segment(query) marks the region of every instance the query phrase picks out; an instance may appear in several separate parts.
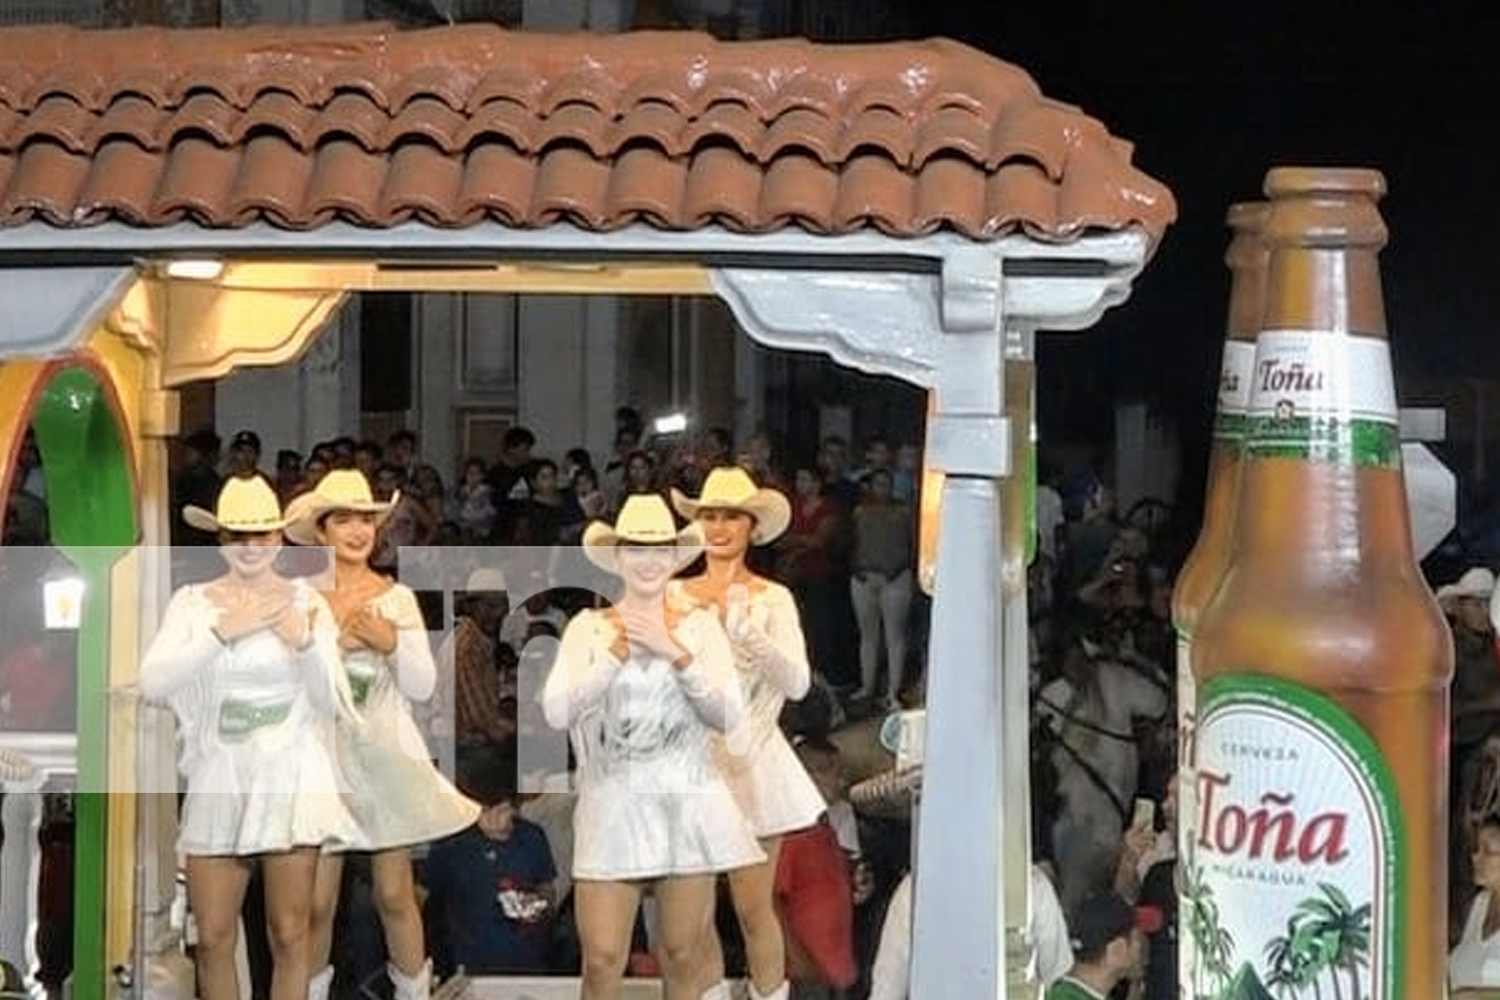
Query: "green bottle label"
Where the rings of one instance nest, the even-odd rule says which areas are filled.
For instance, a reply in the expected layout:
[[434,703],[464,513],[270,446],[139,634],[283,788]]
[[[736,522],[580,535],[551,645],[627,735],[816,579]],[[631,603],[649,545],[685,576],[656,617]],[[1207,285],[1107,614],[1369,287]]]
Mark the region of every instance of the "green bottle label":
[[1400,436],[1388,343],[1382,339],[1322,331],[1268,330],[1259,336],[1251,379],[1246,442],[1247,452],[1255,458],[1288,458],[1324,463],[1393,469],[1400,469]]
[[1192,940],[1185,995],[1216,1000],[1288,995],[1403,1000],[1401,960],[1406,900],[1406,842],[1393,775],[1373,739],[1351,715],[1325,696],[1292,683],[1262,676],[1218,677],[1200,687],[1196,728],[1196,793],[1183,813],[1181,935]]

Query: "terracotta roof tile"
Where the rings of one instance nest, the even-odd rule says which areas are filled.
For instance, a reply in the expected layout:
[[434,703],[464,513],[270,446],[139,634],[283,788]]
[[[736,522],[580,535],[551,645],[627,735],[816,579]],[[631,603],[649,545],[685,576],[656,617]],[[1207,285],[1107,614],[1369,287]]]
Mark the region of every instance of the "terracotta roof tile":
[[722,44],[700,34],[646,32],[615,36],[516,34],[480,24],[408,33],[366,24],[296,29],[82,31],[59,27],[0,29],[0,228],[36,221],[69,228],[116,220],[138,225],[242,226],[257,221],[302,230],[341,220],[378,228],[414,218],[435,226],[544,226],[563,221],[602,231],[641,221],[666,230],[718,225],[753,233],[795,226],[819,234],[873,229],[902,237],[949,229],[977,239],[997,238],[1018,228],[1047,241],[1141,225],[1155,240],[1176,213],[1168,190],[1132,166],[1130,145],[1075,108],[1047,99],[1021,69],[945,40],[838,47],[791,40]]

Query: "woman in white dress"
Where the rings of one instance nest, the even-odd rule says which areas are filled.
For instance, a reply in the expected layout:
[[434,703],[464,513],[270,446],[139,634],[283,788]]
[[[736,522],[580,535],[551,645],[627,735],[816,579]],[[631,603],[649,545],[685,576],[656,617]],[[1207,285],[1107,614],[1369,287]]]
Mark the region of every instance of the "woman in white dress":
[[208,582],[184,587],[174,595],[140,667],[142,696],[170,703],[179,722],[180,766],[187,780],[177,851],[186,857],[188,895],[197,926],[198,996],[206,1000],[239,1000],[235,960],[240,915],[253,862],[260,861],[264,874],[273,971],[272,1000],[304,1000],[311,970],[310,906],[320,849],[345,844],[356,834],[352,819],[341,802],[332,754],[338,652],[330,611],[320,596],[303,584],[283,578],[274,569],[284,525],[277,498],[265,480],[232,478],[223,486],[214,512],[188,505],[182,516],[194,528],[217,533],[228,572]]
[[1475,1000],[1500,995],[1500,898],[1500,817],[1491,816],[1483,821],[1476,832],[1473,858],[1474,881],[1479,890],[1470,907],[1461,936],[1449,955],[1449,983],[1453,1000]]
[[[345,799],[359,826],[353,849],[370,852],[374,902],[381,921],[390,960],[387,970],[398,1000],[423,1000],[431,994],[431,974],[409,848],[463,830],[475,821],[481,808],[458,792],[436,768],[413,718],[411,702],[427,702],[436,686],[436,669],[423,619],[413,592],[370,567],[379,526],[397,501],[375,502],[368,480],[358,470],[336,470],[327,474],[314,490],[295,499],[288,507],[287,536],[300,545],[325,545],[332,549],[335,586],[326,595],[336,627],[343,668],[339,676],[352,707],[337,727],[337,763],[347,789]],[[338,854],[324,855],[313,905],[315,973],[309,995],[314,1000],[326,998],[334,971],[328,966],[342,867]]]
[[[720,767],[767,858],[765,862],[729,874],[731,895],[744,937],[752,1000],[784,1000],[788,992],[783,929],[773,900],[781,835],[813,826],[826,807],[822,796],[782,732],[778,721],[786,699],[800,700],[810,688],[810,669],[797,606],[789,589],[752,572],[745,561],[750,546],[770,544],[786,530],[792,517],[789,501],[778,490],[759,488],[744,469],[729,467],[711,470],[696,501],[673,490],[673,506],[705,532],[705,573],[673,583],[670,596],[712,611],[725,625],[748,704],[748,736],[744,748],[730,748],[722,738],[714,742]],[[713,926],[705,927],[703,984],[711,996],[726,997],[722,950]]]
[[584,532],[584,553],[597,565],[622,579],[625,588],[611,608],[581,611],[568,625],[542,697],[548,724],[569,730],[578,764],[573,871],[578,929],[583,961],[582,1000],[611,1000],[619,994],[642,893],[650,887],[659,907],[659,948],[666,1000],[696,1000],[699,990],[697,950],[713,909],[716,874],[765,861],[714,760],[710,735],[739,727],[745,710],[727,638],[716,616],[704,609],[675,606],[664,596],[672,573],[696,552],[701,537],[693,527],[679,534],[667,504],[657,495],[628,497],[614,526],[596,522]]

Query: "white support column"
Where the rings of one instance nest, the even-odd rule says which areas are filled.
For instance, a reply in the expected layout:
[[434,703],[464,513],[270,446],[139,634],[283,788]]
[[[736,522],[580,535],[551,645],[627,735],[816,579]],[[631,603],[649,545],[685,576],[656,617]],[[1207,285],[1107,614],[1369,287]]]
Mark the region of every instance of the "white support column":
[[[923,1000],[1007,1000],[1007,901],[1003,854],[1009,822],[1025,821],[1025,814],[1007,817],[1004,781],[1008,723],[1001,688],[1005,670],[1005,590],[1003,586],[1001,485],[1011,468],[1013,428],[1006,416],[999,262],[976,255],[952,257],[946,264],[939,292],[944,331],[937,345],[934,408],[927,429],[927,462],[944,475],[930,648],[921,822],[916,851],[911,996]],[[948,837],[955,828],[973,831],[962,864],[954,864]]]
[[[999,539],[1001,526],[998,487],[993,479],[949,475],[944,482],[927,693],[928,721],[926,736],[920,828],[917,839],[910,997],[922,1000],[990,1000],[1006,998],[1004,955],[1005,904],[1001,864],[999,744],[1004,730],[1000,714],[1001,640]],[[953,854],[953,830],[969,829],[961,860]]]

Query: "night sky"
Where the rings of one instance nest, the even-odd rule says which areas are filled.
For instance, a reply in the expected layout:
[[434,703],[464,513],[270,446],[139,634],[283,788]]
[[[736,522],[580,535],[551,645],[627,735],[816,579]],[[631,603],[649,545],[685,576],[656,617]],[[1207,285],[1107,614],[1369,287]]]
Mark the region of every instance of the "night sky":
[[1174,190],[1180,214],[1128,301],[1085,335],[1055,334],[1043,340],[1039,389],[1043,423],[1069,438],[1103,429],[1088,411],[1065,401],[1111,393],[1144,394],[1176,409],[1190,438],[1205,433],[1223,330],[1227,292],[1225,209],[1231,202],[1258,196],[1267,167],[1295,163],[1377,167],[1386,174],[1390,193],[1381,206],[1392,235],[1382,259],[1388,317],[1400,391],[1403,379],[1445,373],[1500,376],[1500,267],[1492,250],[1500,233],[1500,155],[1492,152],[1500,125],[1500,9],[1410,2],[1397,7],[1310,1],[1302,3],[1071,3],[982,1],[927,13],[926,32],[957,38],[1025,68],[1049,96],[1078,105],[1136,146],[1135,162]]

